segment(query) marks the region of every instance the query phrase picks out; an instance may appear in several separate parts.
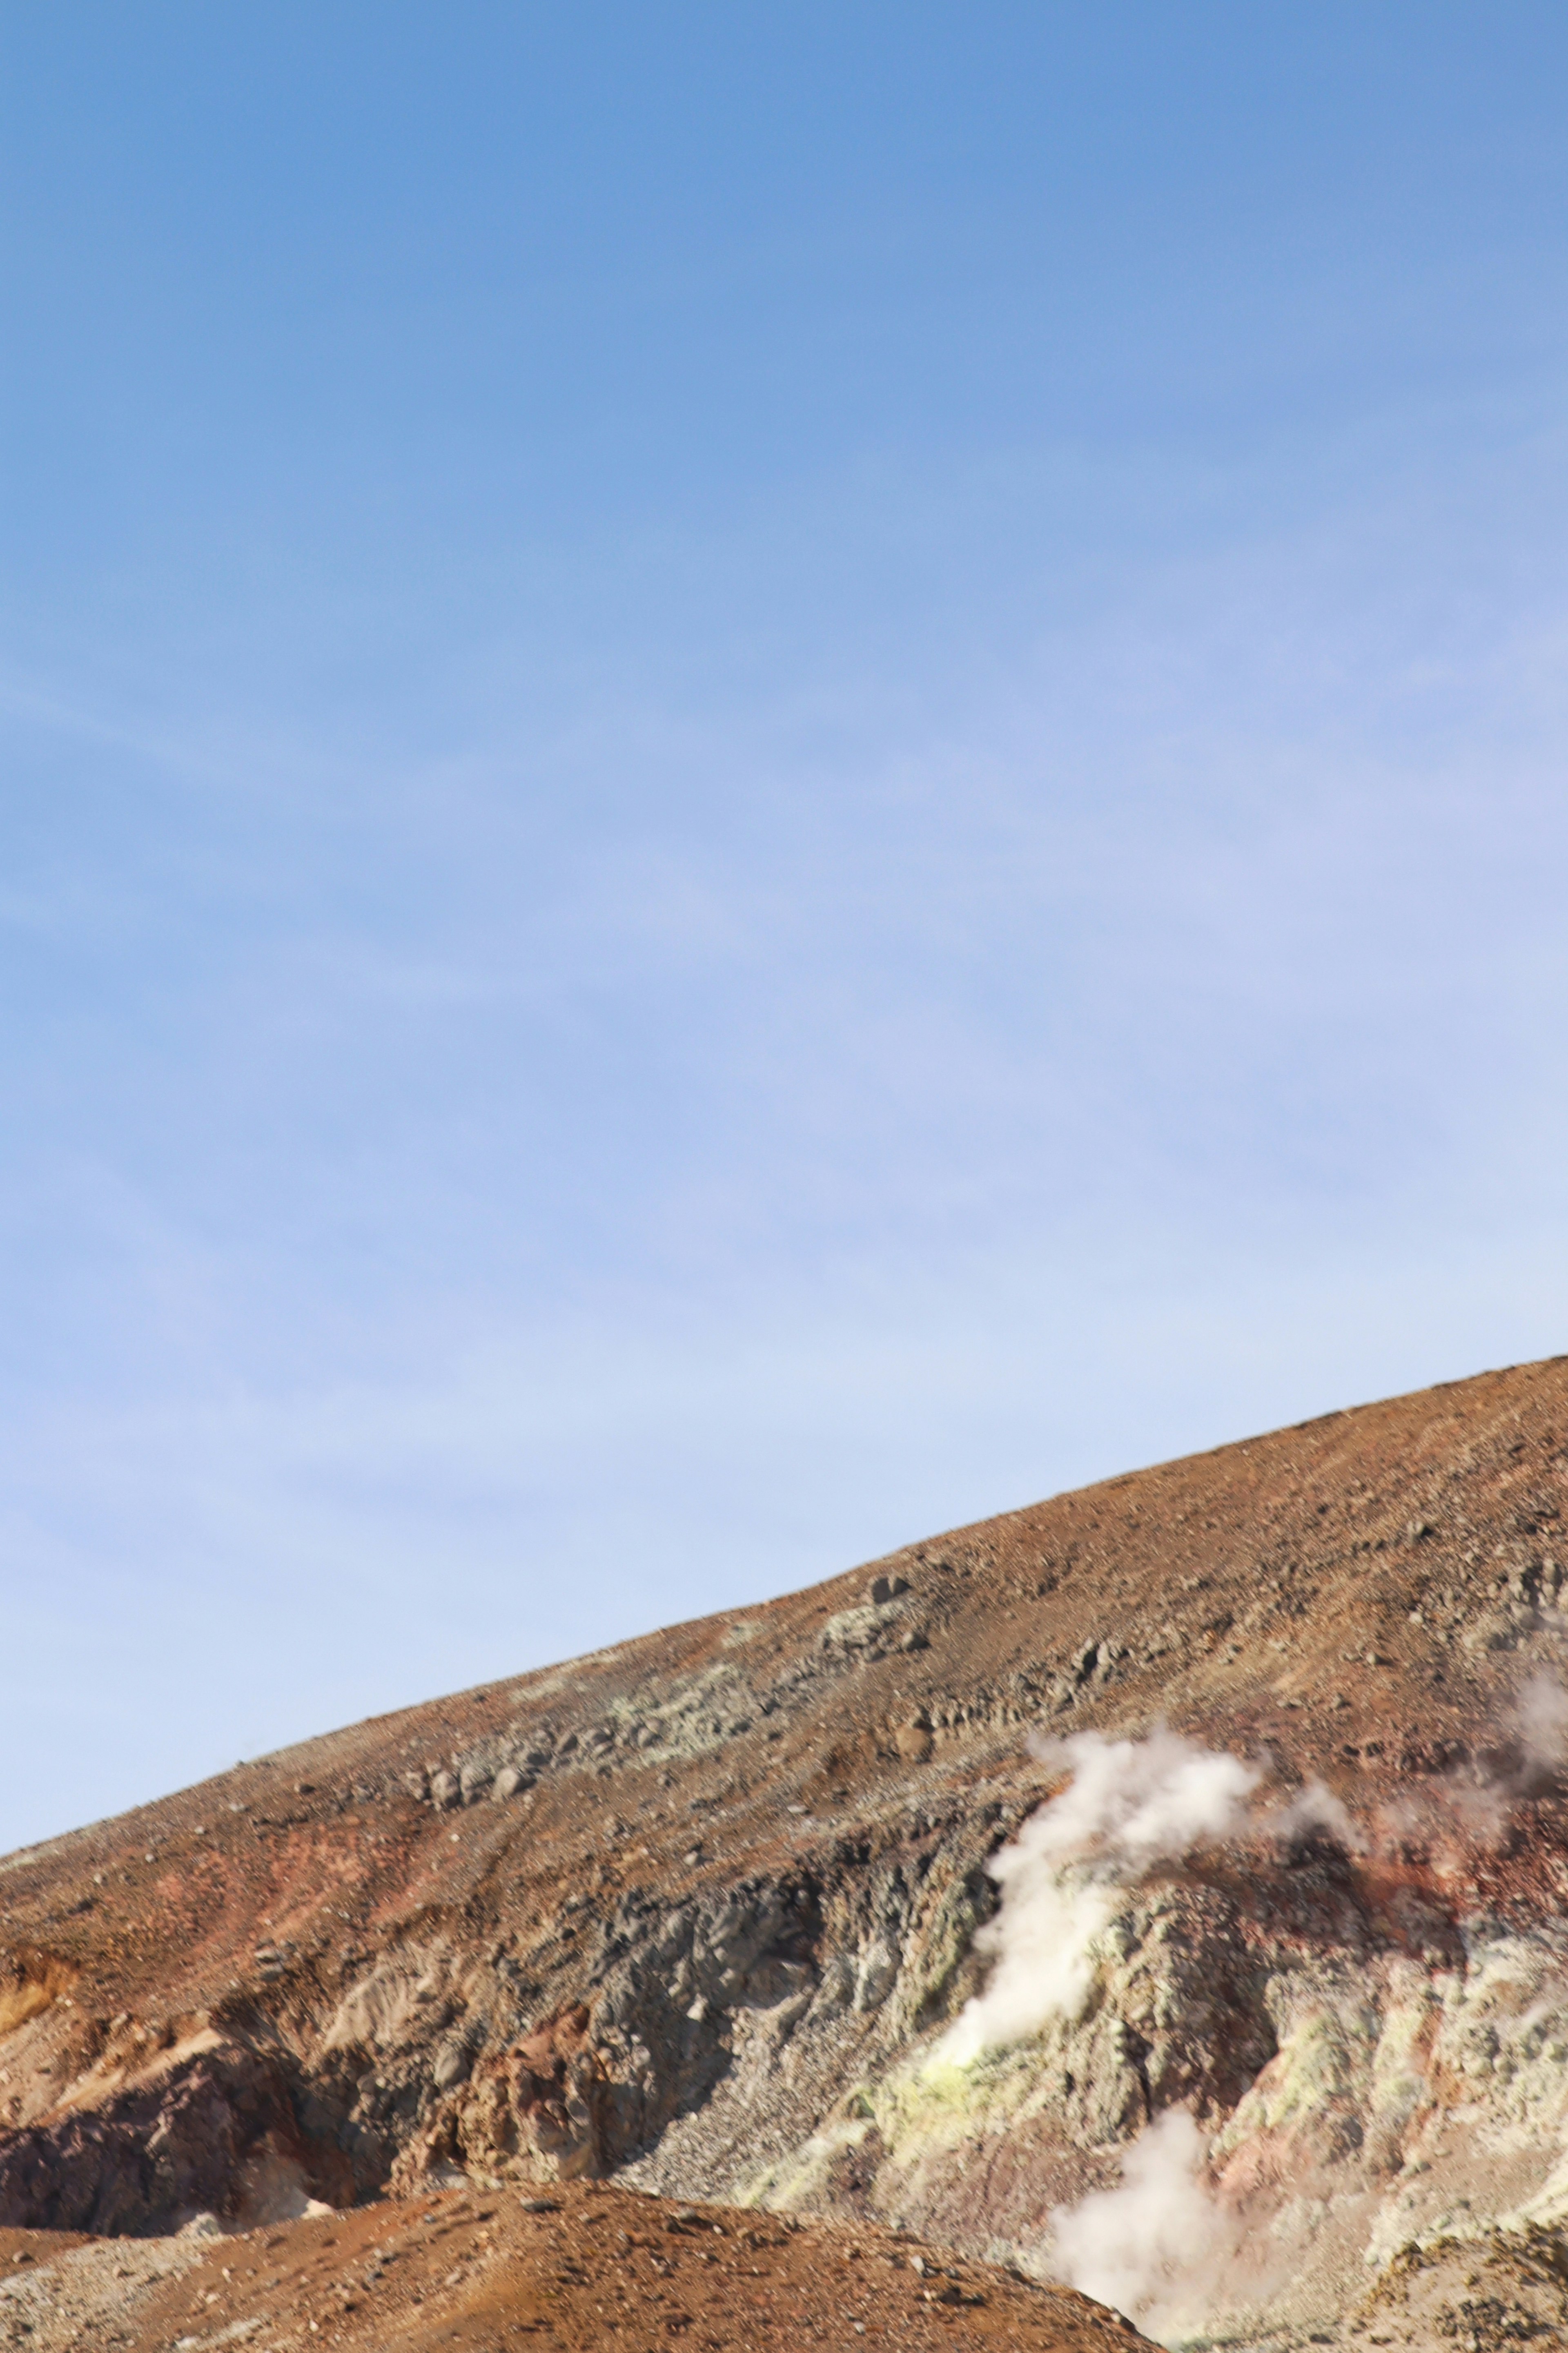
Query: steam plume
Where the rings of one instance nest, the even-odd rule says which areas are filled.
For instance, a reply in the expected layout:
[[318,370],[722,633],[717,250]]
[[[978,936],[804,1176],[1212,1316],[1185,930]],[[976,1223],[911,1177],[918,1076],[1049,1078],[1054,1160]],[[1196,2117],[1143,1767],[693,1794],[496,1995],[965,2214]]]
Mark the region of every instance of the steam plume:
[[[1126,1890],[1160,1864],[1179,1863],[1200,1848],[1251,1831],[1289,1841],[1321,1831],[1351,1855],[1421,1826],[1460,1825],[1467,1841],[1498,1826],[1537,1778],[1568,1769],[1568,1694],[1552,1677],[1536,1675],[1517,1694],[1512,1766],[1473,1765],[1414,1788],[1407,1780],[1364,1831],[1332,1790],[1311,1779],[1283,1804],[1252,1806],[1264,1773],[1241,1760],[1161,1729],[1143,1740],[1110,1741],[1093,1732],[1031,1745],[1037,1756],[1071,1774],[1066,1787],[1033,1814],[987,1866],[1002,1891],[1001,1908],[974,1941],[994,1964],[988,1979],[940,2041],[927,2066],[963,2065],[1082,2011],[1095,1978],[1096,1945]],[[1071,2285],[1121,2310],[1151,2335],[1173,2344],[1234,2293],[1258,2287],[1258,2258],[1208,2185],[1205,2137],[1188,2111],[1175,2107],[1152,2119],[1124,2151],[1121,2184],[1053,2213],[1055,2265]]]
[[1521,1688],[1516,1704],[1516,1719],[1527,1764],[1537,1771],[1551,1771],[1568,1762],[1568,1694],[1552,1675],[1542,1672],[1531,1676]]
[[1207,2144],[1187,2111],[1172,2107],[1149,2125],[1124,2152],[1122,2183],[1053,2213],[1056,2264],[1069,2284],[1121,2312],[1152,2336],[1173,2337],[1204,2314],[1215,2272],[1229,2263],[1237,2253],[1235,2223],[1215,2201],[1204,2178]]
[[1240,1828],[1259,1772],[1233,1756],[1204,1748],[1161,1729],[1143,1740],[1108,1741],[1093,1731],[1036,1746],[1037,1756],[1072,1770],[1068,1788],[1037,1810],[987,1866],[1003,1891],[1002,1908],[976,1937],[976,1948],[995,1957],[985,1989],[971,2000],[938,2046],[931,2063],[968,2064],[987,2049],[1005,2046],[1037,2031],[1055,2016],[1077,2017],[1093,1982],[1091,1948],[1113,1913],[1116,1890],[1135,1882],[1157,1862],[1180,1860],[1197,1847],[1225,1839]]
[[1275,1810],[1268,1818],[1267,1826],[1279,1839],[1290,1841],[1313,1830],[1324,1832],[1349,1854],[1364,1852],[1367,1841],[1342,1800],[1315,1778],[1305,1783],[1287,1804]]

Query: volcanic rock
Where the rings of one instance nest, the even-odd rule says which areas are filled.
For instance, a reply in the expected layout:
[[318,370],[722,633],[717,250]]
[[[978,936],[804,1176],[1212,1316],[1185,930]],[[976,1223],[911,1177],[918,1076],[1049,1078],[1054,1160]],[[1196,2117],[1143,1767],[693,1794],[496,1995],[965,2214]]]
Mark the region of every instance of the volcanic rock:
[[[583,2200],[597,2181],[712,2211],[821,2221],[879,2248],[910,2232],[961,2274],[983,2259],[1042,2281],[1065,2272],[1170,2341],[1489,2345],[1560,2327],[1568,2179],[1568,1363],[1559,1358],[1349,1412],[1116,1480],[918,1545],[821,1587],[353,1727],[0,1862],[0,2221],[26,2232],[132,2235],[163,2249],[200,2212],[231,2233],[341,2228],[367,2249],[400,2199]],[[1148,1758],[1218,1778],[1234,1795],[1219,1825],[1061,1863],[1034,1816]],[[994,1985],[1026,1946],[1076,1902],[1086,1926],[1071,1987],[994,2033]],[[923,2302],[983,2343],[992,2324]]]

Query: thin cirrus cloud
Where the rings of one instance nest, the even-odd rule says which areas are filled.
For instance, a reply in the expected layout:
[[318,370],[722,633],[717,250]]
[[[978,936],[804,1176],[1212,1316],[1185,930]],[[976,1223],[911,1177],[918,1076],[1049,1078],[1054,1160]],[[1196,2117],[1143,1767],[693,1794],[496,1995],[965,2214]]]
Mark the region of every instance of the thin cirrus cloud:
[[[42,359],[3,391],[19,451],[0,583],[3,801],[0,1526],[10,1643],[0,1842],[47,1834],[290,1737],[821,1575],[906,1539],[1134,1462],[1559,1345],[1563,1303],[1561,278],[1534,16],[1478,49],[1446,15],[1412,53],[1400,10],[1321,14],[1312,49],[1217,6],[1114,40],[1096,18],[901,19],[898,49],[807,13],[799,47],[614,18],[624,40],[530,32],[483,10],[432,59],[411,16],[337,12],[311,64],[287,8],[258,57],[243,34],[170,5],[116,78],[105,50],[10,143],[66,270],[13,226],[0,259]],[[65,63],[40,32],[11,33],[40,91]]]

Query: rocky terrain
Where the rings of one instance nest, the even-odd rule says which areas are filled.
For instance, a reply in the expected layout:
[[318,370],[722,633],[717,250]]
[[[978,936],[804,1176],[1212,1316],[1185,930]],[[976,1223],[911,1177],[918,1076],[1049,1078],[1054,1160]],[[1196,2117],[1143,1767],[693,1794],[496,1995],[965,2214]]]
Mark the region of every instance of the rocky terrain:
[[[155,2319],[124,2323],[121,2343],[289,2341],[319,2242],[357,2277],[390,2232],[407,2267],[448,2210],[490,2235],[462,2280],[565,2273],[527,2201],[552,2200],[599,2245],[700,2202],[729,2277],[747,2208],[784,2273],[844,2243],[893,2303],[833,2306],[838,2337],[934,2325],[977,2345],[1026,2281],[1064,2278],[1168,2342],[1488,2347],[1568,2338],[1568,1812],[1567,1360],[1552,1360],[1346,1413],[1125,1477],[921,1544],[821,1587],[337,1733],[0,1863],[0,2221],[40,2238],[57,2283],[162,2266]],[[230,2318],[174,2327],[195,2262],[247,2282]],[[908,2247],[992,2282],[985,2306],[925,2305]],[[616,2309],[552,2306],[554,2342],[606,2342]],[[762,2324],[696,2315],[705,2343],[762,2342]],[[512,2326],[488,2305],[477,2345]]]
[[662,2203],[592,2182],[531,2199],[448,2191],[417,2200],[377,2200],[341,2214],[226,2234],[210,2217],[169,2240],[66,2240],[62,2234],[0,2232],[0,2345],[48,2353],[86,2346],[133,2353],[216,2353],[228,2345],[280,2353],[336,2346],[362,2353],[417,2353],[437,2345],[489,2353],[495,2348],[629,2348],[682,2342],[709,2348],[881,2344],[925,2353],[1131,2353],[1141,2340],[1112,2315],[1078,2295],[921,2245],[907,2235]]

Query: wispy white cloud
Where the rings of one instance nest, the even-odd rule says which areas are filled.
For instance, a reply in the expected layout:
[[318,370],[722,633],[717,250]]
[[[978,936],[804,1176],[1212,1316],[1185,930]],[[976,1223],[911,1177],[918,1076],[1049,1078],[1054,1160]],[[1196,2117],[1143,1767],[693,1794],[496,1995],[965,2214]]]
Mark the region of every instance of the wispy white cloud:
[[[920,428],[902,375],[801,460],[589,483],[557,506],[519,490],[496,441],[408,493],[386,452],[317,516],[328,469],[258,466],[204,522],[208,479],[174,483],[190,536],[6,595],[0,931],[5,1312],[0,1322],[0,1484],[19,1645],[4,1705],[19,1769],[0,1780],[0,1842],[198,1770],[239,1714],[248,1744],[812,1576],[907,1537],[1143,1458],[1561,1344],[1568,1275],[1563,982],[1561,361],[1537,340],[1434,394],[1395,366],[1320,404],[1233,385],[1265,361],[1212,300],[1173,359],[1174,396],[1114,336],[1073,395]],[[38,1680],[29,1660],[67,1637],[85,1593],[106,1640],[88,1692]],[[992,327],[1022,315],[1003,273]]]

